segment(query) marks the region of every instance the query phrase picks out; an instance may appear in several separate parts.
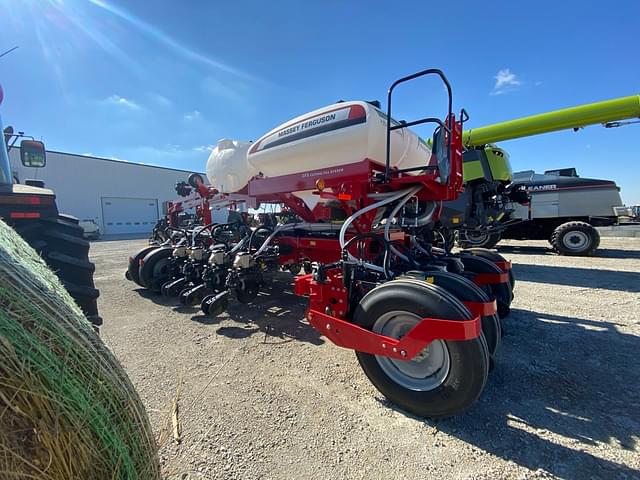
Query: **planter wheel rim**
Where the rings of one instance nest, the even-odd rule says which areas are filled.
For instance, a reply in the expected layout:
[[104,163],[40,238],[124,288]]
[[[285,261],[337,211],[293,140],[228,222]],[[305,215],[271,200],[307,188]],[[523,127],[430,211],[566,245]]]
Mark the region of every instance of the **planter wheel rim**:
[[[451,367],[451,360],[449,351],[445,342],[441,340],[434,340],[411,360],[398,360],[382,356],[375,357],[380,367],[389,378],[402,387],[415,391],[429,391],[437,388],[445,382]],[[375,322],[372,329],[376,333],[398,339],[402,338],[408,331],[421,321],[421,317],[411,312],[397,310],[388,312],[380,316]]]

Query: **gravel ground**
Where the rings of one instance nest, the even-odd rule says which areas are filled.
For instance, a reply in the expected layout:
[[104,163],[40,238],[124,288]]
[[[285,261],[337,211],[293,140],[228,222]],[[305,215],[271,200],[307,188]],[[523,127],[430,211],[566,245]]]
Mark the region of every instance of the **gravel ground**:
[[473,479],[524,478],[618,479],[640,478],[640,317],[640,239],[605,238],[595,258],[572,258],[553,255],[543,242],[505,242],[499,250],[514,263],[517,280],[508,331],[503,340],[496,369],[491,373],[483,395],[467,413],[451,419],[431,421],[409,416],[385,401],[363,375],[352,352],[332,345],[302,321],[305,301],[293,295],[287,274],[254,306],[233,305],[228,314],[213,320],[158,297],[152,297],[123,278],[127,256],[145,244],[144,240],[95,242],[90,252],[96,264],[96,282],[101,291],[100,310],[105,322],[101,334],[123,364],[144,401],[158,436],[166,430],[172,400],[178,393],[183,441],[165,443],[159,454],[168,478],[191,479],[313,479],[464,478]]

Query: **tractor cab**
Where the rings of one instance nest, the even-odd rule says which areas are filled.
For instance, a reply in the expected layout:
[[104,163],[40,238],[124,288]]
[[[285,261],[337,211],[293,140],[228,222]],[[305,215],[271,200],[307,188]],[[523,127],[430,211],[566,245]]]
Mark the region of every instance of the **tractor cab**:
[[[12,173],[8,153],[19,140],[20,157],[23,167],[40,168],[46,166],[46,153],[44,143],[29,137],[25,138],[23,132],[14,133],[13,127],[3,128],[4,140],[0,146],[0,218],[9,223],[25,219],[34,219],[50,217],[56,217],[58,212],[55,202],[55,194],[51,190],[44,188],[44,182],[37,180],[26,180],[24,185],[19,183]],[[0,104],[2,100],[2,94],[0,88]],[[0,128],[2,128],[2,122],[0,117]]]

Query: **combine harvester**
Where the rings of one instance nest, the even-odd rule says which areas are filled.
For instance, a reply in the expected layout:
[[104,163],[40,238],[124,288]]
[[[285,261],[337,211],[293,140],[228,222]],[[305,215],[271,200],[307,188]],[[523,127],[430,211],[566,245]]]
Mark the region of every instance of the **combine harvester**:
[[[527,195],[508,192],[506,179],[511,175],[507,156],[487,157],[486,137],[477,138],[473,130],[463,133],[462,124],[468,117],[463,109],[455,119],[450,85],[441,71],[431,69],[397,80],[389,89],[386,114],[370,102],[342,102],[305,114],[277,127],[253,143],[222,140],[211,154],[207,166],[208,186],[198,174],[189,178],[190,190],[182,186],[183,199],[169,206],[169,214],[162,245],[151,245],[130,258],[127,277],[146,288],[168,295],[177,295],[185,306],[200,303],[203,313],[214,316],[224,312],[233,294],[242,303],[254,301],[270,272],[286,268],[297,274],[303,264],[310,272],[295,279],[295,293],[309,298],[306,320],[336,345],[354,350],[368,378],[387,398],[409,412],[428,417],[444,417],[462,412],[480,395],[500,342],[504,318],[508,315],[514,281],[510,263],[496,253],[481,248],[454,254],[451,231],[467,227],[472,220],[489,226],[487,204],[498,201],[494,197],[512,193],[511,199],[528,200]],[[392,94],[398,85],[426,75],[438,75],[448,90],[447,117],[443,120],[431,117],[405,123],[392,120]],[[211,209],[241,203],[253,209],[265,204],[278,204],[297,221],[276,226],[263,224],[254,230],[212,222]],[[467,189],[463,187],[463,138],[469,151],[486,160],[493,174],[500,159],[508,175],[468,177]],[[195,208],[203,225],[189,230],[177,227],[178,214],[186,208]],[[427,143],[408,128],[425,123],[435,123],[434,137]],[[479,180],[499,183],[494,194],[480,186]],[[459,213],[451,212],[455,201],[462,203]],[[507,208],[506,200],[497,207]]]
[[446,203],[442,223],[443,227],[458,231],[459,243],[463,246],[493,247],[501,238],[530,239],[547,239],[558,253],[569,255],[587,255],[595,251],[599,243],[599,236],[595,227],[617,224],[619,215],[627,213],[628,209],[623,207],[618,188],[613,181],[578,178],[574,168],[568,176],[564,170],[525,179],[515,179],[509,163],[508,152],[493,145],[497,142],[570,129],[576,130],[599,123],[609,129],[637,122],[624,120],[640,118],[640,96],[634,95],[534,115],[465,131],[463,135],[463,143],[466,149],[463,157],[465,190],[456,201]]

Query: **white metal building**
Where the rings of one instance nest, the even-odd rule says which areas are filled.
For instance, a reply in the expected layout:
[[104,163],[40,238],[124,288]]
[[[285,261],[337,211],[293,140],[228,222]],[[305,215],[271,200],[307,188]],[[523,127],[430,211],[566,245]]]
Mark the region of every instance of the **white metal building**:
[[159,217],[163,216],[163,203],[178,197],[173,187],[177,181],[186,181],[190,171],[141,164],[47,150],[46,167],[39,169],[23,167],[20,162],[19,150],[15,148],[10,151],[11,164],[13,173],[22,183],[26,179],[36,179],[44,181],[46,187],[52,189],[56,194],[58,207],[61,212],[73,215],[82,220],[92,220],[100,226],[101,234],[133,234],[150,232]]

